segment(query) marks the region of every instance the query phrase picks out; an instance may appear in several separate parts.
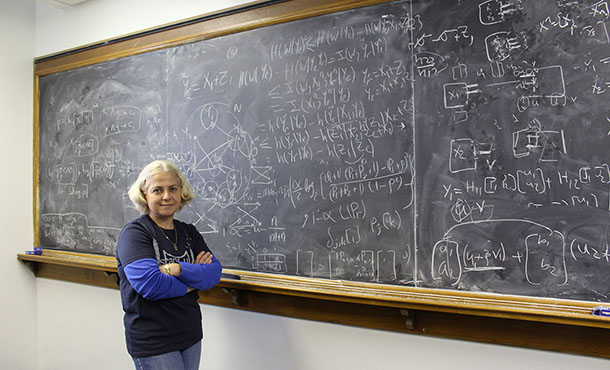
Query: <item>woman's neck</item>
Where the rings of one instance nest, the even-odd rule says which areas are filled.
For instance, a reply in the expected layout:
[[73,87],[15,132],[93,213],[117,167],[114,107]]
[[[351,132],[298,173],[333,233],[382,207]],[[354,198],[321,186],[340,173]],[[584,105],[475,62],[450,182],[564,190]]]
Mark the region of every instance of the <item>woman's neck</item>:
[[161,228],[170,230],[174,229],[173,217],[161,218],[155,217],[151,215],[149,215],[149,216],[157,226],[161,227]]

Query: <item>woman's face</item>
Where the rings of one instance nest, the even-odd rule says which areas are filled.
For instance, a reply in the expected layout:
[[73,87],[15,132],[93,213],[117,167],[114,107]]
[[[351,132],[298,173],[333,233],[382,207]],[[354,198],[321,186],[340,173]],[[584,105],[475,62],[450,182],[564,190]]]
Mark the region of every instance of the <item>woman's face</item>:
[[170,172],[165,172],[151,176],[148,180],[148,187],[144,193],[149,209],[149,215],[155,222],[173,221],[173,215],[179,210],[181,202],[181,188],[177,179],[176,175]]

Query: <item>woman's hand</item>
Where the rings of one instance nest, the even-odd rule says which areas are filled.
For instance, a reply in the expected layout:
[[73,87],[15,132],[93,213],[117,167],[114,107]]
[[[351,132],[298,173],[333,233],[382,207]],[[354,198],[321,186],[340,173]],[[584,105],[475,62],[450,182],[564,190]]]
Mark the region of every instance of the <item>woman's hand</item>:
[[[159,268],[162,273],[172,276],[177,277],[182,273],[182,269],[180,263],[167,263],[169,264],[160,265]],[[209,252],[202,251],[196,256],[195,264],[208,264],[212,263],[212,259],[213,255]]]
[[197,264],[209,264],[212,262],[212,258],[213,256],[210,252],[206,252],[202,251],[197,256],[195,262]]
[[159,268],[161,272],[168,275],[177,277],[178,276],[182,273],[182,269],[179,263],[167,263],[169,264],[160,265]]

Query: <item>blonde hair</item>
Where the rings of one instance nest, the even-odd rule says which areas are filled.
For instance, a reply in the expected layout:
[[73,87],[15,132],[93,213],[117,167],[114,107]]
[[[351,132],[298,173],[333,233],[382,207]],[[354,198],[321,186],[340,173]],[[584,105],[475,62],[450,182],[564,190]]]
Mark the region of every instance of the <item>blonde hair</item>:
[[151,177],[158,174],[168,172],[173,173],[176,177],[181,189],[181,203],[179,209],[180,210],[194,199],[196,195],[189,183],[187,179],[174,164],[166,160],[157,160],[150,163],[143,168],[135,182],[129,187],[128,195],[137,210],[144,214],[148,214],[150,210],[144,195],[148,188]]

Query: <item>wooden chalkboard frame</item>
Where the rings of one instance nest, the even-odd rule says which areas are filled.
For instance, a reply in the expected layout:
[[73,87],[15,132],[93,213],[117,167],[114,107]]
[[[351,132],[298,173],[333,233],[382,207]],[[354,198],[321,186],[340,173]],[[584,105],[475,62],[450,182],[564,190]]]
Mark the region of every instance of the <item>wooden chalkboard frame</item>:
[[[241,276],[241,280],[224,280],[222,286],[239,290],[353,303],[375,306],[393,307],[487,317],[511,319],[596,328],[610,329],[610,320],[591,315],[592,308],[598,306],[596,302],[514,296],[499,294],[467,292],[385,285],[268,274],[243,271],[230,271]],[[387,2],[389,0],[342,0],[336,1],[314,0],[259,1],[246,7],[200,17],[178,24],[136,34],[37,59],[34,66],[35,77],[34,82],[34,223],[35,245],[39,245],[39,205],[40,199],[38,179],[39,169],[39,82],[43,76],[80,67],[93,65],[115,59],[252,29],[315,16]],[[47,251],[41,256],[19,255],[20,260],[104,271],[111,273],[116,272],[109,264],[108,257],[89,255],[72,254],[73,258],[66,259],[64,255]]]

